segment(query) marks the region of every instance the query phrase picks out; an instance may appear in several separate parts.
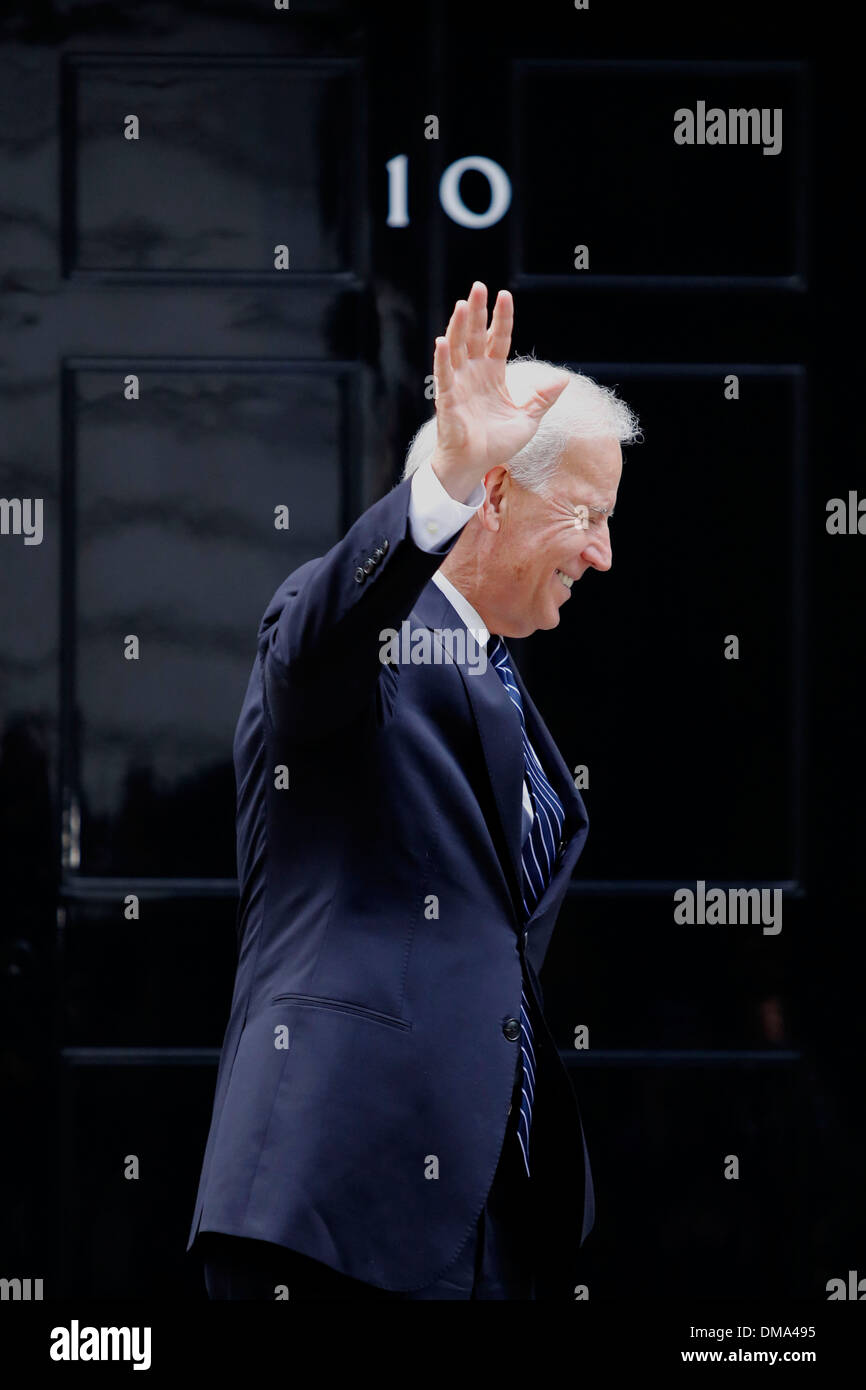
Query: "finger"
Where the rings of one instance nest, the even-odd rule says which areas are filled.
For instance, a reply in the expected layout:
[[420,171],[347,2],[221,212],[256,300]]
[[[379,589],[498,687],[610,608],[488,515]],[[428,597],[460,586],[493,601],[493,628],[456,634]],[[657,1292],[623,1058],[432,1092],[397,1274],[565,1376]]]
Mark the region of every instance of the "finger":
[[451,356],[451,366],[455,370],[464,365],[468,358],[465,339],[465,328],[468,309],[467,300],[458,300],[456,304],[446,331],[446,336]]
[[501,289],[494,305],[486,352],[487,356],[506,361],[510,350],[513,325],[513,301],[510,292]]
[[484,356],[486,347],[487,312],[487,287],[481,282],[475,281],[469,294],[466,339],[468,358],[480,358]]
[[449,348],[445,337],[437,337],[435,341],[434,358],[434,378],[437,398],[441,392],[449,389],[453,384],[453,373]]
[[556,401],[569,383],[569,376],[565,373],[536,389],[532,397],[521,407],[532,419],[537,421],[542,418]]

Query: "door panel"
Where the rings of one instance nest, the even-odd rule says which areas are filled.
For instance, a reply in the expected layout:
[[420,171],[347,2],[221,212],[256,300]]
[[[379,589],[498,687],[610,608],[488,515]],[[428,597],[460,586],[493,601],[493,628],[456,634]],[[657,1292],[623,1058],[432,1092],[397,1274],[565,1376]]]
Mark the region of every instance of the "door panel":
[[[0,413],[0,791],[4,1052],[4,1189],[16,1195],[0,1218],[0,1275],[45,1277],[46,1292],[204,1298],[199,1268],[184,1253],[232,986],[237,905],[232,738],[267,600],[292,568],[326,549],[398,476],[410,435],[430,413],[432,339],[476,277],[516,295],[515,351],[572,365],[617,388],[640,413],[645,442],[628,450],[612,531],[614,567],[576,585],[559,629],[514,645],[519,666],[570,767],[586,766],[590,833],[544,968],[545,1007],[582,1107],[598,1196],[598,1224],[585,1250],[592,1297],[626,1297],[643,1271],[657,1293],[823,1297],[826,1279],[856,1266],[863,1241],[861,1106],[851,1104],[862,1047],[862,682],[862,536],[828,536],[826,502],[861,485],[857,457],[859,225],[847,216],[860,78],[841,18],[771,3],[713,16],[689,4],[574,7],[542,0],[527,25],[492,4],[421,3],[403,16],[344,0],[274,6],[84,5],[9,5],[0,20]],[[676,924],[673,893],[698,882],[782,891],[783,931]],[[676,111],[782,110],[782,149],[675,142]],[[14,524],[37,498],[42,506],[39,541]],[[721,1162],[739,1153],[745,1180],[726,1182]],[[511,201],[488,224],[495,180]],[[129,1154],[140,1160],[141,1181],[124,1176]]]

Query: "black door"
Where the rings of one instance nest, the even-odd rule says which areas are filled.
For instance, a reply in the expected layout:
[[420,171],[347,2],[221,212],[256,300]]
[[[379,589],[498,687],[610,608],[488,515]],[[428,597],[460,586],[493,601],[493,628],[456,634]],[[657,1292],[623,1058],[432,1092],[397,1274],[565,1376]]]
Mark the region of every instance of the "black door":
[[[860,248],[844,214],[856,125],[854,63],[837,28],[804,26],[789,5],[710,16],[693,6],[536,5],[530,25],[491,4],[420,3],[402,12],[360,4],[29,6],[20,0],[0,20],[2,309],[0,854],[3,860],[3,1189],[0,1276],[44,1278],[45,1292],[204,1297],[198,1268],[184,1253],[233,979],[236,901],[232,738],[262,612],[274,588],[397,479],[409,437],[430,411],[432,340],[475,277],[515,293],[515,351],[571,364],[618,388],[640,414],[646,439],[628,452],[613,532],[614,568],[582,583],[559,630],[520,643],[520,667],[585,795],[592,829],[544,971],[547,1006],[583,1108],[598,1196],[598,1225],[584,1252],[592,1298],[623,1297],[640,1284],[657,1293],[825,1297],[825,1283],[862,1257],[861,1130],[857,1092],[863,905],[856,871],[864,826],[860,799],[864,540],[857,530],[857,366],[852,327]],[[782,915],[737,925],[677,922],[676,893],[744,890]],[[855,529],[828,531],[830,499],[843,498]]]

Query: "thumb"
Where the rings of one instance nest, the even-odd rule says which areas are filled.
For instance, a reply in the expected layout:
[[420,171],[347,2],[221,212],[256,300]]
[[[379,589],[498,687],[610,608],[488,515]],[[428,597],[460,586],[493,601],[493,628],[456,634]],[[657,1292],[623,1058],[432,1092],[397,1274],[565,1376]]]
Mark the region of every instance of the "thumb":
[[522,408],[534,421],[539,421],[555,403],[569,383],[570,378],[568,373],[560,373],[559,376],[539,386]]

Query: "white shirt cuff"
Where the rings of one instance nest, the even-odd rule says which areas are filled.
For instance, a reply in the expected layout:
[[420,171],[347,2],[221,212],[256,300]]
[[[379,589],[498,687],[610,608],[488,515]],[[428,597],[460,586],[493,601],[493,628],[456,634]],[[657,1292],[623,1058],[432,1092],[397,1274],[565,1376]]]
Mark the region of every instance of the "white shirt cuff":
[[411,536],[418,548],[428,552],[441,547],[472,518],[485,496],[483,482],[479,484],[466,503],[457,502],[445,489],[428,460],[417,469],[412,478],[408,514]]

